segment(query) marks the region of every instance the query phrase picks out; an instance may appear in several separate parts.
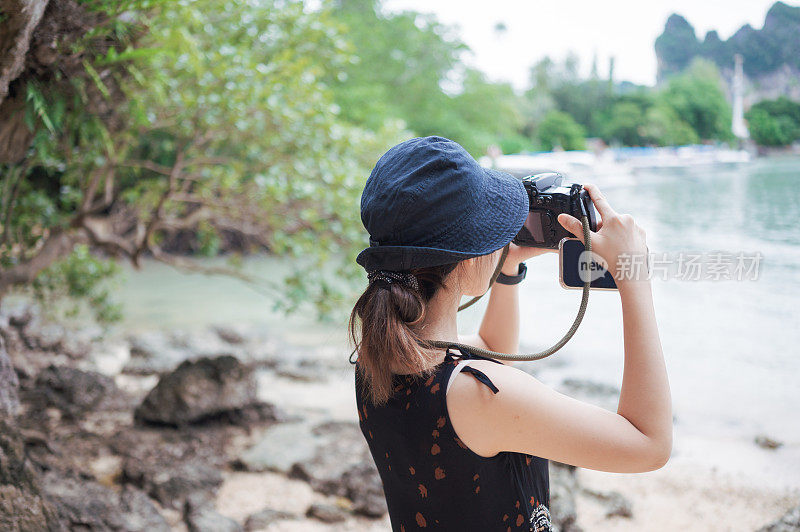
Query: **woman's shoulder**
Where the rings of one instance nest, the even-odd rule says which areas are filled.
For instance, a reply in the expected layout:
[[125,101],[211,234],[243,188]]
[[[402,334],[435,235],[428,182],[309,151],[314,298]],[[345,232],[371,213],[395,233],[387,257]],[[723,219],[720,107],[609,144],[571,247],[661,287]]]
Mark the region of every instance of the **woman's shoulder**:
[[533,376],[517,368],[488,359],[470,359],[468,365],[483,374],[494,386],[495,391],[474,375],[466,374],[463,370],[455,376],[447,393],[447,409],[454,428],[463,442],[479,455],[489,457],[503,450],[495,432],[487,429],[488,426],[496,424],[499,419],[513,419],[524,414],[523,405],[530,409],[532,401],[536,402],[537,388],[541,397],[549,389]]

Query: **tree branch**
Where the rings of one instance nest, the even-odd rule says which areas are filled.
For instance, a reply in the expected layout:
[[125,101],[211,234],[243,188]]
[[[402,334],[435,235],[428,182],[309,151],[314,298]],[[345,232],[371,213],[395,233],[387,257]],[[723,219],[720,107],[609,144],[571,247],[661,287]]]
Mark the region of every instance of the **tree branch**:
[[55,261],[69,254],[76,244],[86,242],[87,236],[83,230],[70,232],[63,229],[55,229],[46,239],[37,254],[27,261],[16,265],[8,269],[0,270],[0,299],[12,285],[25,284],[33,281],[39,272],[51,265]]

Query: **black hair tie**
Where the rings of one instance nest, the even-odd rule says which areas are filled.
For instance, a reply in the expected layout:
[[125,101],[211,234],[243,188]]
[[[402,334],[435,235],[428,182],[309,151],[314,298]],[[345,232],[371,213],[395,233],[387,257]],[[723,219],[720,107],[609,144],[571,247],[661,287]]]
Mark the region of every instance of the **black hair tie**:
[[375,270],[368,273],[367,277],[370,282],[379,281],[383,281],[389,284],[396,282],[406,285],[416,291],[419,291],[419,284],[415,275],[411,273],[406,273],[384,270]]

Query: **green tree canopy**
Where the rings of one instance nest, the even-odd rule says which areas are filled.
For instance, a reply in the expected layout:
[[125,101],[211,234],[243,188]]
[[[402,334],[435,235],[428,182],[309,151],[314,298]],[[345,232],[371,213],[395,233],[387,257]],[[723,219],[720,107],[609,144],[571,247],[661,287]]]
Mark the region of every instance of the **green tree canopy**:
[[419,135],[443,135],[460,143],[475,156],[482,155],[488,145],[515,133],[521,123],[517,112],[518,98],[509,85],[489,82],[482,73],[464,66],[460,58],[467,48],[458,38],[453,29],[438,22],[434,17],[410,11],[387,13],[376,0],[338,0],[333,15],[341,24],[353,54],[352,59],[330,74],[328,81],[333,91],[336,103],[341,107],[341,116],[353,124],[373,130],[379,130],[387,119],[402,119],[408,129]]
[[774,100],[764,100],[752,106],[745,115],[748,122],[750,134],[754,141],[760,145],[767,146],[787,146],[800,139],[800,104],[791,101],[784,97]]
[[719,74],[713,63],[700,59],[695,59],[689,69],[684,73],[672,78],[662,96],[664,102],[674,109],[678,116],[682,117],[694,130],[700,139],[720,139],[725,140],[731,138],[731,108],[726,99]]
[[131,0],[122,6],[113,2],[87,3],[87,8],[100,11],[105,21],[70,47],[83,57],[78,75],[68,79],[33,77],[25,80],[27,126],[36,133],[24,160],[1,167],[3,194],[3,239],[0,243],[0,287],[4,293],[13,285],[30,282],[46,269],[51,280],[78,242],[84,242],[138,264],[145,253],[176,266],[216,273],[228,273],[253,282],[234,265],[206,269],[171,251],[171,242],[188,232],[196,252],[215,254],[220,240],[234,236],[249,249],[259,248],[294,258],[297,272],[282,283],[262,282],[287,307],[311,300],[323,311],[332,305],[342,285],[323,276],[305,276],[305,270],[332,268],[332,259],[343,258],[340,275],[355,275],[352,258],[365,239],[358,218],[358,197],[371,163],[400,133],[367,132],[340,121],[324,80],[349,60],[344,40],[328,9],[308,10],[300,1],[251,3],[202,0],[191,2]]
[[565,150],[581,150],[585,148],[585,129],[573,119],[569,114],[555,110],[548,113],[544,118],[538,129],[539,140],[542,147],[546,150],[551,150],[559,147]]

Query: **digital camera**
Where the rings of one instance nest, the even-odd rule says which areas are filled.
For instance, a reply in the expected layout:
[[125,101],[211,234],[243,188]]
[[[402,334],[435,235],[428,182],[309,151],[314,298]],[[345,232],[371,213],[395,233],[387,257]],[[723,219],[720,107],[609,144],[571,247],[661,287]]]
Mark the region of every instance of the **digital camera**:
[[587,216],[590,229],[596,232],[597,218],[594,206],[588,193],[580,184],[564,182],[563,175],[556,173],[539,173],[522,179],[529,198],[529,213],[522,228],[512,242],[521,246],[558,249],[561,239],[575,237],[556,220],[559,213],[567,213],[580,220],[583,213]]

